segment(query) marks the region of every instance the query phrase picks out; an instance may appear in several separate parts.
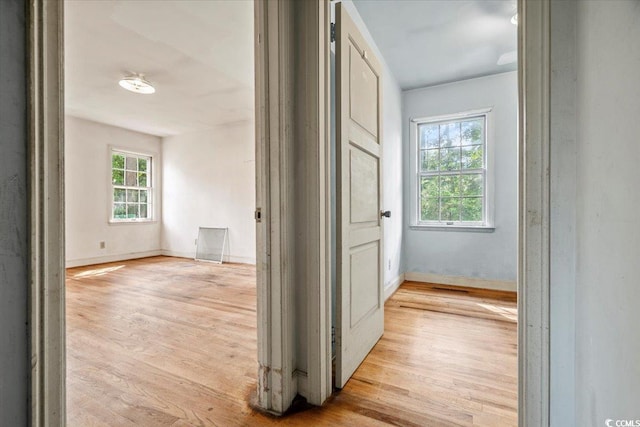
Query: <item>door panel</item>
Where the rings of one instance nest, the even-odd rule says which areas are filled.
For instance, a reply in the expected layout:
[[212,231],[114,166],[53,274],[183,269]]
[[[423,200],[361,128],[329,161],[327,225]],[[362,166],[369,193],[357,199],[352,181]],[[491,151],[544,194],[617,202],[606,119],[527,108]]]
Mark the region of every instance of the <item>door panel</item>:
[[371,283],[377,283],[379,276],[378,269],[370,267],[378,263],[379,245],[379,241],[375,241],[352,249],[350,257],[351,283],[350,306],[350,327],[355,327],[365,316],[378,307],[378,294],[375,292],[371,292]]
[[382,240],[383,232],[380,214],[382,205],[381,158],[381,68],[377,60],[341,4],[336,4],[336,33],[337,149],[336,153],[337,179],[337,290],[336,365],[335,386],[341,389],[383,334],[383,265]]
[[378,79],[371,67],[362,54],[353,44],[349,44],[350,88],[349,92],[350,100],[350,117],[353,120],[374,136],[377,136],[378,128],[378,117],[377,113],[378,97]]
[[378,221],[379,215],[379,200],[377,188],[378,176],[378,159],[358,149],[350,148],[350,169],[349,173],[350,179],[350,208],[351,224],[370,222],[374,222]]

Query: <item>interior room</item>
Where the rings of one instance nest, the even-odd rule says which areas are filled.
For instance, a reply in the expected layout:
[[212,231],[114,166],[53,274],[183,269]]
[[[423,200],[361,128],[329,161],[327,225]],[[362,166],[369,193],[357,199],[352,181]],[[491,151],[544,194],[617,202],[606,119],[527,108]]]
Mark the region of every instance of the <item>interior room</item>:
[[[256,281],[253,3],[249,1],[111,1],[65,2],[65,139],[67,310],[67,404],[69,425],[141,425],[277,423],[252,409],[249,400],[256,387]],[[402,425],[517,425],[516,267],[517,163],[516,1],[402,2],[356,0],[340,2],[382,66],[382,200],[391,217],[383,218],[384,336],[348,377],[328,404],[289,416],[290,422],[337,424],[384,422]],[[222,265],[195,260],[200,226],[228,229]],[[133,82],[133,92],[124,89],[122,79]]]
[[384,333],[340,393],[354,393],[371,408],[380,408],[381,402],[395,402],[384,409],[391,424],[516,425],[518,408],[517,325],[518,105],[517,5],[515,1],[475,2],[405,2],[358,0],[338,2],[352,19],[368,47],[362,57],[376,56],[382,71],[382,210],[390,210],[390,217],[384,219]]
[[[502,239],[511,229],[512,165],[497,163],[512,156],[511,119],[499,120],[514,98],[503,86],[513,84],[512,45],[488,43],[469,57],[459,37],[467,28],[477,42],[513,27],[511,1],[344,1],[345,14],[331,32],[330,1],[256,0],[237,21],[229,8],[243,7],[239,1],[95,1],[0,0],[0,426],[324,425],[373,426],[515,425],[515,401],[522,426],[579,426],[638,425],[640,394],[640,335],[638,331],[640,231],[637,224],[639,169],[640,43],[640,11],[637,0],[518,0],[518,193],[518,245]],[[345,131],[356,127],[361,149],[357,184],[370,192],[354,192],[354,201],[369,211],[353,210],[355,219],[374,224],[372,250],[356,261],[361,285],[379,279],[377,291],[356,300],[359,318],[374,312],[375,334],[351,334],[376,340],[332,381],[332,343],[337,362],[345,340],[337,325],[354,325],[338,306],[337,289],[344,290],[338,254],[344,236],[337,176],[344,171]],[[221,264],[194,261],[199,226],[229,228],[228,262]],[[252,186],[253,158],[257,182],[267,177],[277,190],[291,184],[297,197],[264,206],[261,186]],[[465,174],[493,176],[493,217],[486,208],[489,197],[472,185],[460,187],[464,146]],[[329,114],[329,63],[343,74],[333,73],[333,93],[344,95],[352,80],[358,97],[354,116],[334,95],[334,114]],[[269,252],[234,233],[244,229],[239,219],[260,238],[267,230],[281,247]],[[513,273],[515,251],[518,259],[518,388],[516,397]],[[255,112],[250,93],[242,103],[230,94],[250,89],[251,45],[256,52]],[[454,218],[484,225],[494,230],[448,231]],[[458,174],[459,193],[441,194],[442,178]],[[255,149],[272,148],[277,157],[252,156],[251,112],[255,122]],[[251,392],[257,393],[261,408],[280,415],[296,404],[283,418],[266,415],[251,406]],[[250,32],[253,14],[255,44],[247,37],[247,58],[235,43]],[[246,206],[232,218],[218,217],[247,196]],[[467,151],[489,153],[484,170]],[[230,197],[222,190],[246,181],[248,186]],[[458,146],[451,139],[451,123],[460,120]],[[262,222],[249,225],[255,207],[262,207]],[[433,9],[439,3],[456,9],[455,16]],[[373,184],[383,171],[382,190],[376,192]],[[154,95],[127,92],[118,83],[125,85]],[[458,147],[460,171],[450,161]],[[271,294],[261,278],[274,277]],[[221,151],[234,153],[219,165]],[[437,60],[443,49],[452,63]],[[490,68],[477,70],[483,57]]]
[[[224,383],[239,402],[255,388],[256,322],[255,258],[256,243],[254,219],[255,193],[255,164],[253,6],[251,2],[152,1],[66,1],[65,6],[65,143],[67,404],[69,425],[168,425],[175,421],[175,411],[159,411],[153,405],[171,405],[184,411],[186,421],[209,417],[219,422],[234,413],[229,407],[211,405],[203,397]],[[209,258],[199,227],[225,229],[228,235],[211,243]],[[236,370],[222,369],[232,359],[240,361]]]

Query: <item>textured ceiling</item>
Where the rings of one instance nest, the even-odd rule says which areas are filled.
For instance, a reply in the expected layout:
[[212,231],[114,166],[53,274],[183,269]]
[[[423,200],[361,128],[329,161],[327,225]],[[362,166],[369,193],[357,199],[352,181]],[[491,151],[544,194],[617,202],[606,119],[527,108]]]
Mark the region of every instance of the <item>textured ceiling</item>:
[[517,27],[509,21],[516,11],[516,1],[466,0],[352,0],[402,89],[409,89],[439,84],[516,70],[517,63],[497,65],[500,56],[517,50]]
[[[253,26],[253,2],[245,0],[198,1],[134,0],[117,1],[107,0],[65,1],[65,98],[67,114],[74,116],[160,136],[172,135],[207,129],[218,125],[252,120],[254,107]],[[118,80],[129,72],[144,73],[158,91],[152,95],[134,94],[119,87]]]

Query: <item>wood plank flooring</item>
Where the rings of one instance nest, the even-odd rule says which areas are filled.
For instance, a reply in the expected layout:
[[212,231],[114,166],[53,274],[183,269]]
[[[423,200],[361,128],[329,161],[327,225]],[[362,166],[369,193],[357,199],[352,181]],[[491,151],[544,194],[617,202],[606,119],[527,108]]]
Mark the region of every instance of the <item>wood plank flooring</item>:
[[248,406],[248,399],[256,386],[256,313],[255,268],[246,265],[201,263],[179,258],[156,257],[67,270],[67,396],[68,426],[255,426],[259,425],[360,426],[396,425],[401,426],[517,426],[516,302],[513,294],[466,290],[462,292],[442,287],[406,282],[387,303],[385,309],[385,334],[343,390],[337,393],[321,408],[313,408],[278,419],[256,412]]

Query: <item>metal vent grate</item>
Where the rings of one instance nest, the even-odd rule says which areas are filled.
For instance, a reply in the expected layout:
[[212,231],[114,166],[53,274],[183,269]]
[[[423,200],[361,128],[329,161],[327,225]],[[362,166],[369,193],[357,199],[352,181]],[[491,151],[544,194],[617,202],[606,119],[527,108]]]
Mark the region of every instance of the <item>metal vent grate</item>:
[[227,238],[228,228],[219,228],[199,227],[195,259],[219,263],[223,263],[224,252]]

